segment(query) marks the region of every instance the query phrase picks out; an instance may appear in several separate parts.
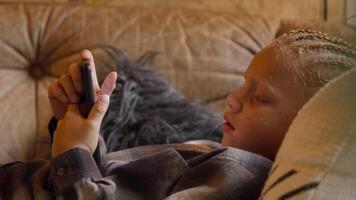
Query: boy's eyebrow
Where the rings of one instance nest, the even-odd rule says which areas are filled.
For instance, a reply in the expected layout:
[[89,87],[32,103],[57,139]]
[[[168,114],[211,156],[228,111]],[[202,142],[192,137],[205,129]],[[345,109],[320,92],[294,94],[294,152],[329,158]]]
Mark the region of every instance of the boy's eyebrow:
[[[270,84],[265,84],[265,82],[263,83],[260,81],[254,78],[249,77],[251,78],[249,78],[250,80],[254,85],[254,87],[257,87],[258,85],[262,85],[262,88],[266,89],[268,92],[269,93],[273,95],[276,95],[277,91],[276,93],[274,86],[273,88]],[[247,76],[245,72],[243,75],[245,83],[247,82]]]
[[255,79],[254,78],[254,83],[256,84],[255,86],[261,85],[259,86],[261,87],[265,90],[267,90],[267,92],[273,95],[276,95],[277,92],[276,92],[275,88],[266,82],[262,82]]

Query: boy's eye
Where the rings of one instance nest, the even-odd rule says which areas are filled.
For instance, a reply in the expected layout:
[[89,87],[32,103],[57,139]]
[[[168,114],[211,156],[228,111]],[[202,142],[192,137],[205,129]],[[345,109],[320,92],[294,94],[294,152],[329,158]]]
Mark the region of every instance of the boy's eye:
[[256,94],[252,95],[252,100],[256,102],[263,103],[268,103],[269,101],[267,98],[259,96],[260,95],[254,95]]

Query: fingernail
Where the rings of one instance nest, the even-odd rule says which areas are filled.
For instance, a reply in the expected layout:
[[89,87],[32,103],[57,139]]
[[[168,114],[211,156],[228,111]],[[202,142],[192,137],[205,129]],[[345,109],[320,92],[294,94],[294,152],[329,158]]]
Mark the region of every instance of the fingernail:
[[100,100],[101,103],[108,104],[109,102],[109,96],[107,95],[101,95],[99,100]]
[[91,52],[87,49],[86,49],[82,51],[82,54],[83,58],[88,59],[90,58],[90,54]]

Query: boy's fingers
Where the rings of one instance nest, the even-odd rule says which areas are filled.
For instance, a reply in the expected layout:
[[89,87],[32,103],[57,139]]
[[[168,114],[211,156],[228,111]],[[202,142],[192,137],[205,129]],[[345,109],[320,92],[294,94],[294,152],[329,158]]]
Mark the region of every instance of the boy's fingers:
[[111,95],[116,86],[117,74],[116,72],[112,72],[107,75],[102,84],[100,90],[100,94],[105,95]]
[[68,100],[66,96],[64,91],[63,90],[60,86],[58,81],[53,82],[49,87],[48,90],[48,95],[50,99],[53,98],[55,98],[63,103],[67,103]]
[[69,103],[67,112],[70,112],[75,113],[80,115],[80,111],[78,105],[76,104],[70,104]]
[[95,93],[100,90],[100,89],[97,78],[95,66],[94,59],[90,51],[88,50],[83,50],[81,53],[81,57],[82,61],[84,59],[88,60],[90,64],[90,68],[91,72],[93,85],[93,89]]
[[75,63],[74,63],[70,65],[68,70],[69,74],[71,77],[75,88],[78,93],[82,94],[83,92],[82,77],[80,67]]
[[69,98],[72,103],[75,103],[79,101],[79,96],[75,90],[73,84],[71,77],[69,75],[65,74],[60,77],[59,82],[61,86],[64,90],[64,91]]
[[97,123],[101,124],[101,122],[108,108],[109,102],[109,96],[107,95],[100,95],[98,98],[98,99],[91,110],[89,114],[88,119],[93,120]]

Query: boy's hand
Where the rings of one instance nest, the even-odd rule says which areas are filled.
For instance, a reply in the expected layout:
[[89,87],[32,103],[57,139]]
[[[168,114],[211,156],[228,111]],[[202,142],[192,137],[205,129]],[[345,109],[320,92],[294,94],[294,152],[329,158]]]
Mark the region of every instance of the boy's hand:
[[[48,89],[48,95],[54,116],[59,120],[63,118],[68,108],[68,104],[76,104],[80,102],[80,97],[83,93],[83,89],[81,72],[80,67],[74,63],[69,66],[68,73],[61,76],[58,80],[51,83]],[[104,94],[110,95],[115,85],[116,80],[117,76],[116,72],[112,72],[108,75],[106,77],[100,89],[97,79],[94,61],[92,54],[89,50],[85,50],[81,52],[81,59],[85,59],[89,60],[93,86],[95,102],[97,100],[99,95]]]
[[52,149],[52,157],[74,148],[80,148],[84,149],[93,154],[97,146],[99,137],[99,133],[102,120],[107,110],[109,103],[109,95],[101,95],[96,102],[93,107],[87,119],[81,116],[78,105],[74,104],[69,104],[68,109],[62,120],[58,122],[56,131],[55,131],[53,140]]
[[117,76],[116,72],[112,72],[107,75],[100,89],[99,87],[93,57],[90,51],[84,50],[81,54],[81,58],[89,60],[93,84],[95,103],[87,119],[81,116],[79,102],[79,97],[83,92],[83,88],[80,68],[75,64],[73,64],[69,67],[68,74],[63,75],[59,80],[52,83],[48,89],[51,106],[55,116],[59,121],[54,136],[52,147],[52,155],[53,157],[72,148],[79,147],[87,150],[93,154],[98,142],[100,126],[109,104],[110,95],[111,95],[115,87]]

